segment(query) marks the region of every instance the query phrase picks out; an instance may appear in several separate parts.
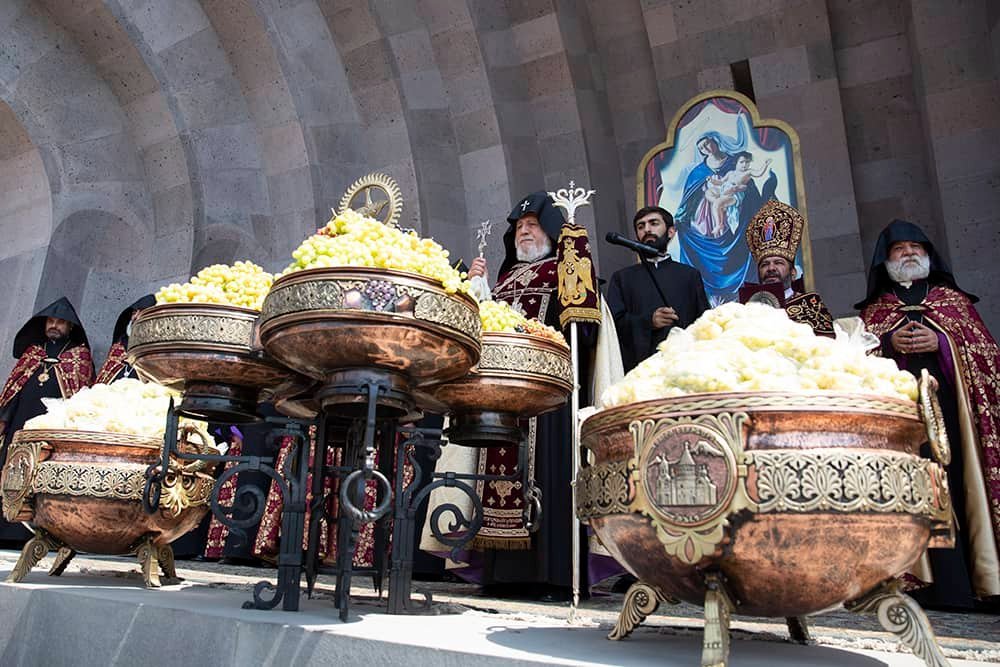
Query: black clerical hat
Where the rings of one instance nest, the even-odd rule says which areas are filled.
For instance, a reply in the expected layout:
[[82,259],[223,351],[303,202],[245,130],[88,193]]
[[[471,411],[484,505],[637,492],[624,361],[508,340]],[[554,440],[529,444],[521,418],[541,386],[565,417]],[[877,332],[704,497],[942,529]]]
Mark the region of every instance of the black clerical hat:
[[526,215],[533,214],[538,218],[540,225],[552,242],[553,246],[552,254],[555,255],[555,244],[559,237],[562,226],[565,220],[561,212],[557,209],[548,193],[544,191],[536,191],[517,201],[507,218],[509,226],[503,237],[505,249],[505,258],[500,268],[499,275],[505,274],[517,261],[515,243],[516,222]]
[[138,310],[142,310],[156,305],[155,297],[150,293],[141,297],[121,312],[117,319],[113,332],[112,342],[119,341],[125,334],[129,323],[134,312]]
[[48,317],[53,317],[65,320],[73,324],[69,337],[73,341],[78,344],[89,345],[83,326],[73,306],[67,298],[61,297],[38,312],[25,323],[15,336],[13,347],[13,358],[18,359],[31,344],[42,344],[46,340],[45,327],[45,322]]

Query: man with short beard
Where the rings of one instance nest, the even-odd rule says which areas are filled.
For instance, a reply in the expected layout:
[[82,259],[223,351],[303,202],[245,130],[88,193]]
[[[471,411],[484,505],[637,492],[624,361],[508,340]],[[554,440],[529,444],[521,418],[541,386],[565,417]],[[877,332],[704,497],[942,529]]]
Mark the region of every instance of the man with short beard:
[[[93,382],[94,368],[85,332],[73,307],[66,298],[61,298],[37,313],[25,323],[14,338],[13,355],[18,360],[0,394],[0,437],[3,443],[3,450],[0,454],[0,468],[6,460],[8,446],[15,432],[21,429],[26,421],[45,412],[42,398],[67,398]],[[19,524],[5,522],[0,517],[0,541],[25,541],[31,534]]]
[[932,549],[912,574],[924,584],[934,581],[932,586],[913,595],[923,604],[936,608],[967,609],[982,606],[981,599],[1000,595],[1000,389],[996,370],[1000,367],[1000,349],[973,306],[978,298],[958,288],[952,273],[922,230],[912,223],[895,219],[879,234],[869,274],[867,297],[856,305],[868,330],[882,339],[882,355],[894,359],[900,368],[919,376],[925,369],[938,380],[938,394],[951,447],[951,463],[946,467],[957,526],[955,549]]
[[[473,562],[482,565],[481,579],[488,594],[567,600],[571,583],[572,466],[570,410],[567,406],[524,423],[528,437],[529,459],[534,461],[534,478],[542,492],[542,518],[538,532],[531,534],[524,526],[520,513],[525,503],[521,488],[483,485],[484,524],[472,545],[483,554]],[[528,317],[535,318],[559,330],[562,307],[558,294],[558,268],[556,244],[565,220],[547,193],[539,190],[518,201],[507,219],[510,226],[503,238],[506,251],[492,295],[495,300],[506,302]],[[518,452],[512,448],[494,448],[481,451],[478,468],[492,474],[515,470]],[[589,405],[589,354],[580,353],[581,405]],[[579,327],[579,342],[582,348],[593,348],[597,326],[582,323]],[[487,267],[484,259],[478,257],[470,266],[469,277],[486,275]],[[581,590],[588,590],[585,580]]]
[[808,324],[816,335],[833,336],[834,332],[832,316],[818,293],[805,291],[796,275],[795,261],[805,224],[804,218],[795,208],[773,199],[762,206],[749,223],[746,233],[746,242],[757,265],[760,284],[745,283],[740,290],[740,302],[762,302],[784,309],[789,318],[797,322]]
[[659,256],[649,260],[644,260],[615,272],[609,281],[607,301],[614,318],[620,346],[624,370],[628,371],[653,354],[674,327],[685,328],[694,322],[709,306],[701,276],[696,268],[673,261],[665,249],[675,234],[674,222],[669,212],[660,207],[650,206],[637,210],[633,222],[637,240],[661,251]]

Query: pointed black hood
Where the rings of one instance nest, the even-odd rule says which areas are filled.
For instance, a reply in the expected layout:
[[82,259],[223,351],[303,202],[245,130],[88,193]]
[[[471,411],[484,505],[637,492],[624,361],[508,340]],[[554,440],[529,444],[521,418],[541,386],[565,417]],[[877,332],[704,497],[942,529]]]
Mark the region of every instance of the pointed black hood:
[[504,274],[517,262],[515,242],[516,223],[522,217],[528,214],[537,215],[540,225],[552,242],[552,256],[556,251],[556,245],[563,225],[565,221],[561,212],[556,208],[552,199],[545,191],[539,191],[531,194],[518,201],[513,208],[507,218],[509,226],[503,237],[505,249],[505,257],[497,276]]
[[73,306],[67,298],[62,297],[38,312],[25,323],[14,338],[13,351],[14,358],[18,359],[31,344],[43,344],[46,339],[45,330],[45,320],[49,317],[55,317],[72,323],[73,327],[69,335],[69,339],[79,344],[89,345],[83,326]]
[[868,275],[867,293],[865,299],[855,304],[854,307],[861,310],[874,301],[883,293],[890,290],[893,284],[884,265],[889,256],[889,250],[893,243],[904,241],[921,242],[930,257],[930,272],[927,280],[932,284],[945,284],[963,293],[974,303],[978,301],[978,297],[959,288],[948,265],[936,250],[933,244],[920,227],[910,222],[896,219],[883,229],[876,243]]
[[139,298],[132,304],[123,310],[118,317],[113,332],[112,343],[120,341],[125,334],[133,313],[138,310],[142,310],[156,305],[155,297],[150,293]]

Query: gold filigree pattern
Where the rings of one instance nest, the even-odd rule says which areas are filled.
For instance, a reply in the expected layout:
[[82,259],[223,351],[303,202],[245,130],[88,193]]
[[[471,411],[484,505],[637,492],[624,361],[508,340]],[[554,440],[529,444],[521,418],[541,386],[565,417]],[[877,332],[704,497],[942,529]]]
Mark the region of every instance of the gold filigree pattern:
[[45,494],[79,496],[135,501],[141,500],[145,477],[146,465],[120,462],[112,464],[49,462],[43,462],[38,467],[32,490],[33,494]]
[[431,292],[425,292],[415,298],[414,316],[419,319],[450,327],[478,340],[481,336],[481,319],[477,311],[464,302],[444,295]]
[[580,470],[576,484],[577,515],[581,520],[612,514],[629,512],[632,498],[629,482],[632,472],[636,467],[636,460],[600,463]]
[[781,257],[794,264],[806,221],[796,208],[772,198],[762,206],[749,222],[746,232],[746,242],[756,264],[760,264],[762,259],[773,256]]
[[136,319],[129,341],[129,352],[146,345],[181,342],[201,342],[237,346],[249,351],[253,338],[254,321],[246,317],[237,317],[222,313],[210,315],[183,312],[175,314]]
[[756,495],[753,499],[758,503],[758,512],[811,512],[816,511],[902,513],[932,517],[940,513],[940,503],[948,498],[947,489],[935,488],[944,477],[930,473],[935,462],[905,454],[841,451],[757,451],[746,453],[745,462],[756,474]]
[[276,289],[272,289],[266,297],[262,309],[262,321],[266,321],[285,314],[313,310],[337,310],[343,307],[343,289],[338,281],[330,280],[315,280],[317,281],[298,282]]
[[568,354],[560,354],[552,350],[493,342],[483,342],[479,367],[482,372],[498,372],[515,371],[547,376],[566,384],[572,384],[572,372],[571,361]]
[[[66,495],[78,497],[99,498],[128,501],[141,501],[145,480],[146,465],[120,462],[108,464],[52,462],[44,462],[39,464],[30,492],[34,494]],[[164,481],[160,505],[171,516],[178,516],[185,508],[207,504],[214,483],[211,477],[202,473],[181,473],[171,468]]]
[[665,412],[698,414],[723,410],[758,411],[824,411],[885,413],[920,419],[915,402],[872,395],[821,393],[756,392],[752,393],[693,394],[666,400],[658,399],[653,401],[606,409],[585,420],[586,431],[591,432],[614,426],[623,421],[648,418]]
[[[321,310],[375,312],[393,313],[406,316],[411,315],[417,319],[449,327],[476,339],[481,336],[481,321],[477,310],[468,302],[460,297],[447,295],[394,281],[391,272],[370,280],[360,280],[356,278],[323,276],[313,280],[304,280],[280,286],[269,293],[265,300],[262,311],[262,323],[286,314]],[[365,296],[369,284],[376,281],[390,284],[395,298],[390,307],[375,308]]]

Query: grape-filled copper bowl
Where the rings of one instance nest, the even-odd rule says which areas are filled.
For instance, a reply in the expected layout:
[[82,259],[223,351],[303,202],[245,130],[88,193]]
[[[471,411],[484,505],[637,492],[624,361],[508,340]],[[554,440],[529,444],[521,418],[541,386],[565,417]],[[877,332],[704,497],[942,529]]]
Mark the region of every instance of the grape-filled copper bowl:
[[463,377],[479,359],[481,325],[477,302],[467,294],[446,292],[439,282],[415,273],[364,267],[332,267],[302,270],[277,278],[263,303],[259,338],[267,352],[286,366],[327,386],[318,392],[322,402],[354,400],[337,396],[336,386],[361,384],[367,376],[384,377],[401,396],[408,396],[412,388]]
[[[483,435],[483,430],[472,428],[476,424],[488,427],[515,429],[518,418],[531,417],[555,410],[566,403],[572,390],[572,368],[569,348],[564,345],[538,335],[502,332],[483,332],[482,337],[482,352],[479,364],[462,377],[424,389],[423,406],[430,411],[452,415],[450,440],[463,443],[463,433],[471,430]],[[478,438],[473,438],[476,444],[483,442]]]
[[142,377],[182,392],[181,411],[190,416],[210,421],[235,422],[253,420],[257,403],[266,398],[269,391],[295,379],[295,374],[268,357],[256,342],[255,329],[259,313],[255,310],[219,304],[172,303],[158,305],[144,310],[133,324],[128,347],[128,358]]
[[607,409],[588,418],[582,425],[582,445],[593,457],[577,478],[577,514],[587,521],[614,557],[643,582],[656,587],[666,595],[701,605],[706,598],[706,572],[720,574],[740,614],[791,617],[823,611],[858,597],[910,568],[928,546],[950,546],[951,505],[943,466],[918,454],[930,431],[915,401],[856,394],[763,392],[698,394],[641,402]]
[[466,413],[476,411],[498,411],[510,412],[523,417],[537,416],[558,408],[566,403],[572,388],[572,369],[569,349],[564,345],[537,335],[503,332],[483,332],[482,337],[482,353],[479,363],[463,377],[427,388],[427,392],[454,413]]

